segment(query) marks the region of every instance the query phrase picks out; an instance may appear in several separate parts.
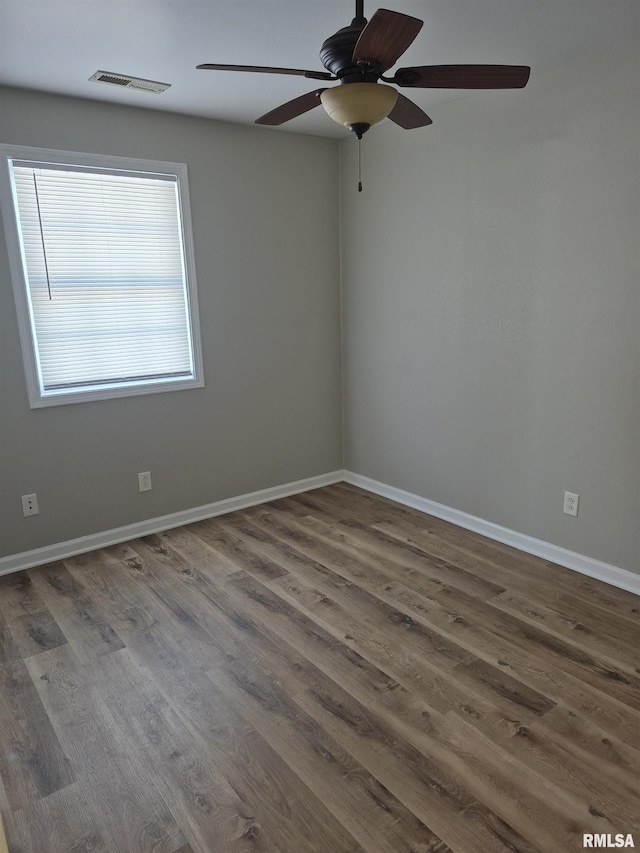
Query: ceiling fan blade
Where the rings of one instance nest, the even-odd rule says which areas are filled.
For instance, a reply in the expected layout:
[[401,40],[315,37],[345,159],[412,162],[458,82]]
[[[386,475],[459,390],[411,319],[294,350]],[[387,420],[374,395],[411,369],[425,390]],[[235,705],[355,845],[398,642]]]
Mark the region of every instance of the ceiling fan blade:
[[255,124],[274,126],[280,125],[308,111],[321,104],[320,96],[325,89],[321,88],[296,98],[278,107],[262,116],[256,120]]
[[325,80],[337,79],[327,72],[313,71],[308,70],[258,66],[211,64],[207,63],[196,66],[197,69],[204,70],[236,71],[260,73],[280,74],[302,76],[312,79]]
[[423,25],[421,20],[399,13],[379,8],[374,14],[360,35],[355,47],[353,55],[353,63],[368,62],[380,68],[382,73],[393,66],[399,58],[408,48],[419,32]]
[[404,129],[412,129],[425,126],[432,124],[432,120],[419,106],[398,92],[398,97],[395,105],[388,118]]
[[403,68],[397,71],[392,81],[401,87],[471,89],[498,89],[521,88],[525,86],[529,78],[530,70],[528,66],[494,65],[440,65]]

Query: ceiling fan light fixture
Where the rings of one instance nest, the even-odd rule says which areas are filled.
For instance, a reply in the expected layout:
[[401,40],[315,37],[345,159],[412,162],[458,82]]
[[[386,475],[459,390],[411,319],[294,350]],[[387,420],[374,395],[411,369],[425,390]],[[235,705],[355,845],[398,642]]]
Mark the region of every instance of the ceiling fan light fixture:
[[324,108],[330,118],[350,129],[360,137],[371,126],[383,120],[393,109],[397,101],[398,93],[395,88],[380,83],[362,82],[356,82],[325,89],[320,96]]

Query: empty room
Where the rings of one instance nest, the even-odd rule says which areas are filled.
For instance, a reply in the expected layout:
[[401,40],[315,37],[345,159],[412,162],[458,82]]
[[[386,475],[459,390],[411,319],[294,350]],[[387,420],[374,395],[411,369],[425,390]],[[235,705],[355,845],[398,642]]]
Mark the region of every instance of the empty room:
[[0,0],[0,853],[552,853],[640,846],[640,7],[636,0],[396,0],[383,9],[369,0]]

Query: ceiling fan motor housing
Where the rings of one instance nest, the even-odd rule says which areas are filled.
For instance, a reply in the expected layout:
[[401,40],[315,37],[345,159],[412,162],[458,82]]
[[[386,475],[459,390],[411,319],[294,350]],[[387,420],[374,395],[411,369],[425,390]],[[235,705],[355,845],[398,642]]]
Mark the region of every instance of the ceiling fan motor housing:
[[350,25],[341,29],[324,41],[320,53],[320,59],[326,69],[337,77],[342,83],[351,82],[376,82],[380,76],[379,70],[375,69],[369,70],[353,64],[353,55],[356,44],[368,21],[364,18],[354,18]]

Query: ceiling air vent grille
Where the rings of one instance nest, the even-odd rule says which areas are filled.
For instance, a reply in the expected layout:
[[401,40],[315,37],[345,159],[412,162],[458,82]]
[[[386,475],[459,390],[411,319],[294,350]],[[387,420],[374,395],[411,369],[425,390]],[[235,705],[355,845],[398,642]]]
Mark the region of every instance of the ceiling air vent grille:
[[158,94],[163,92],[171,86],[169,84],[133,77],[99,70],[92,75],[89,79],[91,81],[105,83],[122,87]]

